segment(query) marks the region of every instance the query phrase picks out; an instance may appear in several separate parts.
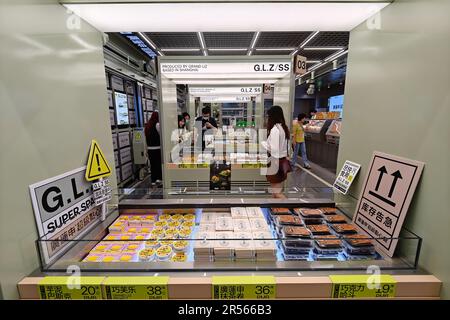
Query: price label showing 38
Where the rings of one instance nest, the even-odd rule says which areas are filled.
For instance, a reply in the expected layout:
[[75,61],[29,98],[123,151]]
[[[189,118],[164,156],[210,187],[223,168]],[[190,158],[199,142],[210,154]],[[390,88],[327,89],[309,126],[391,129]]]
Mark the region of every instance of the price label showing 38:
[[168,277],[108,277],[103,285],[104,289],[104,296],[108,299],[137,299],[141,300],[158,299],[168,299]]

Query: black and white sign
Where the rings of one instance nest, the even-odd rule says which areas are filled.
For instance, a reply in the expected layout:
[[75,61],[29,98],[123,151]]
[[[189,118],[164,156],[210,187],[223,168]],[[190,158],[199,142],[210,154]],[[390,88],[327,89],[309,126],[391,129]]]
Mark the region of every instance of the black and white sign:
[[190,87],[188,92],[192,95],[197,96],[222,95],[246,95],[255,96],[261,94],[262,90],[261,86],[246,86],[244,87]]
[[285,62],[279,61],[262,61],[260,62],[233,62],[219,63],[221,62],[195,63],[190,62],[182,63],[161,63],[161,73],[174,75],[177,74],[223,74],[262,73],[286,74],[291,71],[291,63],[286,61]]
[[298,55],[297,55],[295,59],[295,74],[301,75],[306,73],[307,69],[306,62],[307,61],[306,57]]
[[39,239],[52,241],[45,241],[41,249],[46,263],[53,261],[62,251],[61,250],[69,245],[71,240],[77,239],[87,232],[101,217],[101,207],[96,206],[93,194],[93,185],[85,179],[86,166],[80,168],[34,184],[29,186],[35,218],[39,235]]
[[373,156],[359,201],[353,219],[354,223],[370,236],[374,238],[380,251],[391,257],[393,256],[398,240],[399,235],[411,201],[424,167],[424,163],[378,152],[374,152]]
[[346,160],[340,172],[337,176],[333,186],[336,190],[346,195],[350,187],[360,168],[360,165],[356,163]]
[[97,206],[107,202],[107,201],[111,200],[112,196],[112,190],[110,186],[109,185],[109,179],[105,178],[103,179],[102,179],[97,182],[93,183],[93,190],[95,205]]

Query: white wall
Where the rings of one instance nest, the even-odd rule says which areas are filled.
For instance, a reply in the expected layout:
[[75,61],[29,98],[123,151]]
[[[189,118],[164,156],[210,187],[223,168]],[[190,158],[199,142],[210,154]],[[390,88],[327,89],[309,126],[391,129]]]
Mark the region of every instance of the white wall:
[[449,172],[450,156],[449,144],[450,94],[450,24],[448,16],[450,9],[450,1],[436,0],[397,0],[382,11],[380,16],[381,30],[369,30],[365,23],[351,31],[350,38],[343,125],[338,168],[348,159],[363,165],[356,183],[349,193],[358,197],[373,150],[376,150],[421,161],[426,163],[422,178],[406,220],[406,227],[423,238],[423,245],[419,264],[444,282],[442,297],[450,298],[450,251],[448,247],[450,240],[450,212],[448,208],[448,198],[450,194],[450,176]]
[[[91,139],[98,141],[110,164],[114,163],[103,60],[101,34],[88,25],[80,21],[79,29],[69,29],[66,24],[69,16],[65,8],[54,1],[3,1],[0,5],[0,105],[1,110],[0,125],[0,143],[1,151],[0,176],[0,280],[3,297],[7,299],[17,298],[16,283],[39,266],[35,245],[37,234],[28,188],[31,184],[85,165]],[[115,175],[111,179],[112,186],[116,184]]]

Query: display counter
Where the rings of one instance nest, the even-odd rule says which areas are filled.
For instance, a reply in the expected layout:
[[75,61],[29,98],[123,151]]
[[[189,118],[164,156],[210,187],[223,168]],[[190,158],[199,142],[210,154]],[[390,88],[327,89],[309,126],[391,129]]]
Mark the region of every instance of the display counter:
[[311,120],[305,127],[305,137],[307,156],[310,161],[323,167],[335,171],[337,166],[338,148],[338,132],[336,128],[340,129],[340,120],[335,120],[330,119],[326,120]]
[[[395,292],[390,297],[421,297],[438,298],[441,281],[418,269],[418,261],[422,239],[405,228],[397,239],[399,243],[395,255],[391,258],[379,252],[373,239],[367,236],[353,224],[347,213],[355,207],[353,202],[329,192],[313,190],[293,195],[286,199],[273,199],[264,194],[246,196],[242,193],[221,192],[229,196],[194,198],[177,196],[171,199],[146,199],[144,191],[122,190],[119,207],[82,239],[71,241],[58,258],[50,262],[41,257],[41,269],[18,284],[22,298],[35,298],[39,290],[29,291],[30,286],[36,288],[43,279],[56,280],[47,276],[64,276],[68,269],[76,268],[85,276],[101,276],[105,282],[110,277],[115,281],[147,281],[148,276],[168,276],[168,298],[211,298],[217,276],[240,276],[231,279],[238,282],[264,278],[251,278],[257,276],[269,276],[275,289],[271,298],[331,298],[335,279],[333,275],[348,275],[356,279],[354,275],[363,275],[372,268],[389,277]],[[45,246],[52,246],[52,240],[36,240],[39,254]],[[187,294],[195,286],[202,289],[195,293]]]

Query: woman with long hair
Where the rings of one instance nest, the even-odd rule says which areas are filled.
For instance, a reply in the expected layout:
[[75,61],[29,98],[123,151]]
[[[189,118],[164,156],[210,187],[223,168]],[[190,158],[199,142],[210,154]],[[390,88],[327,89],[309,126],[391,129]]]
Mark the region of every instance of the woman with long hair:
[[147,145],[148,152],[148,156],[150,161],[151,171],[151,180],[152,184],[161,183],[162,181],[162,168],[161,153],[160,130],[159,116],[158,112],[153,112],[150,118],[145,126],[145,133]]
[[274,198],[286,198],[283,192],[283,182],[286,180],[288,172],[292,171],[290,163],[287,158],[288,154],[288,140],[290,136],[289,130],[286,124],[282,108],[279,106],[275,105],[268,110],[267,131],[268,136],[266,141],[262,142],[262,146],[269,152],[270,163],[267,172],[266,177],[271,186],[271,192]]

